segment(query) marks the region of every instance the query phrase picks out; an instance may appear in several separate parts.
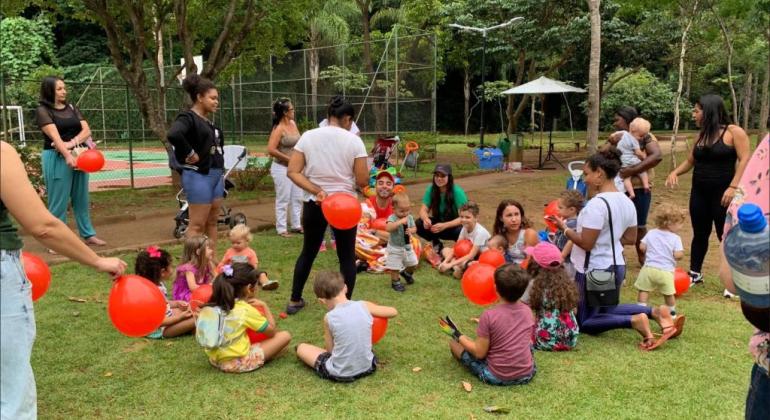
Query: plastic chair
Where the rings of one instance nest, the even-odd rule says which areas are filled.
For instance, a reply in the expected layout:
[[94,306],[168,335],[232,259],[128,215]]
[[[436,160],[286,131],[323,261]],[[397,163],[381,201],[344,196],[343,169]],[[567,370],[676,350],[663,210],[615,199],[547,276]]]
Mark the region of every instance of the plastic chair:
[[403,172],[404,166],[409,167],[413,169],[413,173],[416,177],[416,173],[419,167],[419,144],[413,141],[409,141],[404,145],[405,155],[399,172]]

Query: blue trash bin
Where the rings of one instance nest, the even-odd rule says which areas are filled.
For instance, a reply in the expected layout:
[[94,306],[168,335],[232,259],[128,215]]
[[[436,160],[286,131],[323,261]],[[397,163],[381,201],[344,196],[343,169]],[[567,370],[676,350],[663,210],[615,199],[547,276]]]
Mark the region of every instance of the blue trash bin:
[[503,152],[498,148],[479,148],[474,151],[478,160],[480,169],[493,170],[501,170],[503,162]]

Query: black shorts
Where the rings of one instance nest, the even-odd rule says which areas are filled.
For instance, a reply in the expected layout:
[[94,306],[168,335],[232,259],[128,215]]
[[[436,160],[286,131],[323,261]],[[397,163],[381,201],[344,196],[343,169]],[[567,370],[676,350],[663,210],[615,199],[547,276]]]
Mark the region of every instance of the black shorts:
[[352,382],[358,379],[369,375],[375,372],[377,367],[377,360],[376,355],[373,359],[370,369],[356,375],[349,377],[341,377],[330,374],[326,367],[326,361],[331,357],[331,353],[325,352],[319,355],[314,364],[314,369],[319,377],[337,382]]

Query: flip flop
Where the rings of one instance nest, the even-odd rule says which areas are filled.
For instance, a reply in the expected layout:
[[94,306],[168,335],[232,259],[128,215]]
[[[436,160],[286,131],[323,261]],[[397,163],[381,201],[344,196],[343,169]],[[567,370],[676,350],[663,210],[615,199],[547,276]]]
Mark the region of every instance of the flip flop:
[[669,338],[673,339],[676,338],[680,335],[682,334],[686,318],[684,315],[678,315],[675,320],[674,325],[675,329],[676,327],[676,332]]
[[654,343],[646,348],[649,351],[656,349],[662,345],[675,334],[677,330],[673,324],[663,328],[663,332]]
[[653,336],[648,336],[650,337],[645,337],[642,342],[638,344],[639,349],[643,351],[649,351],[651,346],[655,344],[655,337]]
[[290,238],[293,236],[288,232],[282,232],[284,233],[279,233],[278,235],[284,238]]

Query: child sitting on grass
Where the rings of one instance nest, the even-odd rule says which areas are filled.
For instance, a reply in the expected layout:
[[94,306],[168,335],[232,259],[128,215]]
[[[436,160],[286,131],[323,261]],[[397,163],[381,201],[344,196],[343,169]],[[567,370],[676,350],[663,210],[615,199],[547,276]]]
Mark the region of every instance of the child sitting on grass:
[[519,385],[529,383],[536,374],[536,369],[531,344],[534,322],[531,309],[519,300],[530,281],[530,275],[517,265],[507,264],[500,267],[495,271],[494,278],[497,293],[502,303],[483,312],[480,318],[475,340],[462,334],[448,316],[444,319],[439,319],[442,330],[454,339],[449,343],[452,354],[475,375],[483,382],[492,385]]
[[[576,229],[577,225],[577,217],[584,204],[585,199],[579,191],[574,189],[563,191],[560,195],[558,202],[558,207],[559,217],[565,220],[566,228]],[[575,269],[571,262],[570,256],[573,244],[566,236],[563,229],[556,230],[553,242],[561,252],[564,268],[570,278],[574,278],[575,273]]]
[[313,287],[316,295],[329,311],[324,318],[324,348],[305,343],[299,344],[296,349],[297,357],[313,369],[321,378],[341,382],[351,382],[375,372],[377,367],[377,360],[372,350],[372,331],[373,317],[392,318],[398,315],[396,308],[378,305],[364,301],[350,301],[346,296],[347,288],[340,273],[328,271],[319,273],[316,277]]
[[[217,267],[216,271],[221,273],[221,268],[225,265],[236,263],[249,263],[254,269],[259,269],[259,260],[255,251],[250,247],[250,243],[253,238],[251,231],[245,224],[238,224],[231,229],[228,236],[231,243],[231,247],[227,249],[221,261]],[[259,274],[258,280],[262,289],[267,291],[277,289],[279,285],[278,281],[270,280],[266,272],[258,270]]]
[[[220,347],[203,349],[209,358],[210,364],[224,372],[233,373],[249,372],[257,369],[280,353],[290,343],[291,335],[285,331],[276,331],[275,321],[266,303],[255,298],[258,281],[258,271],[246,263],[236,263],[231,266],[225,265],[213,285],[213,293],[209,303],[204,306],[198,319],[200,325],[205,307],[214,307],[224,315],[223,335],[224,341]],[[268,338],[258,343],[251,344],[246,332],[247,328],[265,334]],[[264,317],[258,308],[263,309]]]
[[541,242],[534,247],[527,248],[527,252],[533,260],[526,269],[533,279],[530,294],[530,305],[536,316],[536,324],[532,339],[532,343],[535,349],[549,351],[565,351],[573,349],[576,345],[579,333],[579,329],[575,315],[578,301],[578,293],[574,282],[565,272],[562,266],[562,257],[558,248],[553,244],[546,242]]
[[176,269],[176,278],[173,285],[172,293],[174,299],[189,302],[192,291],[196,289],[203,284],[211,284],[213,277],[214,268],[212,260],[213,251],[209,246],[209,239],[204,235],[190,237],[186,238],[185,237],[181,262]]
[[167,301],[167,290],[163,282],[169,278],[173,272],[171,267],[172,257],[167,251],[151,245],[137,255],[135,263],[135,274],[144,277],[157,285],[166,301],[166,310],[165,317],[159,328],[145,337],[155,339],[176,337],[190,332],[195,329],[195,323],[187,302],[179,300]]
[[660,291],[664,296],[665,302],[671,313],[676,319],[674,273],[676,266],[676,261],[681,259],[685,255],[681,238],[677,233],[686,219],[687,211],[671,204],[661,204],[655,214],[655,221],[657,228],[649,231],[641,240],[640,249],[645,255],[645,262],[638,275],[635,285],[638,290],[638,304],[647,306],[650,291]]
[[482,251],[486,250],[487,246],[487,242],[490,238],[489,232],[478,222],[479,206],[474,201],[470,201],[459,208],[459,215],[462,227],[461,231],[458,237],[458,241],[466,239],[471,241],[472,247],[469,253],[457,259],[454,255],[454,248],[447,247],[442,250],[443,262],[439,265],[438,270],[443,273],[452,270],[455,278],[460,279],[462,276],[469,262],[474,261]]
[[407,284],[414,284],[413,274],[419,263],[411,243],[411,235],[416,233],[416,228],[413,216],[410,213],[410,200],[406,193],[394,194],[392,201],[393,213],[387,218],[386,229],[389,234],[388,244],[386,250],[387,255],[385,268],[389,271],[391,279],[391,287],[398,292],[405,292],[405,287],[400,281],[399,276],[403,276]]

